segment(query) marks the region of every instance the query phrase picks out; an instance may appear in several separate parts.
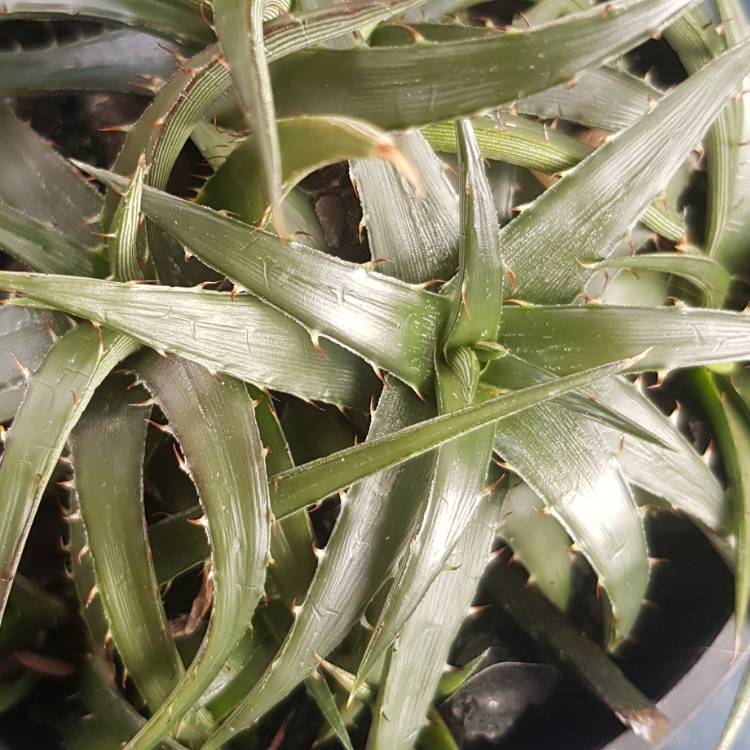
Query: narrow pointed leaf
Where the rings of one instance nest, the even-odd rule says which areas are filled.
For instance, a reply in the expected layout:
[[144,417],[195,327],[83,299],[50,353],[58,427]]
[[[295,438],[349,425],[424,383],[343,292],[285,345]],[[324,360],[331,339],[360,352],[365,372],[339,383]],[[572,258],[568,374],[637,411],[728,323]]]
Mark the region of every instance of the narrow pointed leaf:
[[620,256],[590,264],[591,270],[624,269],[637,273],[642,270],[671,274],[686,279],[698,289],[706,307],[721,307],[731,284],[731,277],[724,267],[715,261],[701,255],[658,252],[641,254],[633,256]]
[[[575,138],[525,118],[503,113],[499,119],[480,118],[472,121],[482,156],[551,174],[572,168],[592,153],[593,149]],[[681,216],[673,209],[664,206],[662,200],[656,200],[649,205],[641,219],[644,224],[669,240],[677,242],[684,238],[687,230]],[[422,129],[432,146],[441,151],[456,151],[456,144],[453,125],[449,123],[435,123]]]
[[[494,424],[474,431],[439,448],[425,508],[419,527],[400,566],[359,666],[357,681],[362,683],[395,639],[447,561],[449,555],[476,513],[486,491],[489,466],[494,444]],[[477,358],[474,352],[466,348],[452,350],[446,362],[438,362],[436,367],[439,413],[445,415],[472,403],[476,392],[480,368],[465,361]]]
[[[114,216],[108,248],[110,260],[115,278],[120,281],[130,281],[144,278],[139,259],[139,230],[141,214],[141,197],[146,174],[145,159],[141,159],[130,183]],[[80,273],[77,275],[90,275]]]
[[557,373],[571,372],[581,368],[646,351],[645,356],[638,362],[637,371],[669,369],[737,361],[750,358],[750,317],[741,313],[678,307],[648,308],[591,305],[538,307],[528,306],[509,306],[504,311],[502,343],[518,355]]
[[[131,405],[146,398],[144,390],[128,391],[131,380],[111,379],[100,388],[71,436],[78,507],[85,527],[88,549],[94,568],[97,588],[113,640],[125,668],[151,711],[156,711],[171,692],[185,671],[171,634],[152,566],[145,531],[143,503],[142,471],[146,433],[145,411]],[[186,729],[186,737],[195,736],[196,726]]]
[[64,18],[85,19],[110,22],[142,28],[176,41],[200,47],[212,41],[212,34],[201,14],[200,3],[194,0],[16,0],[7,0],[3,7],[4,18],[38,20]]
[[[0,615],[4,610],[29,530],[43,493],[67,439],[97,387],[113,367],[138,348],[137,342],[125,336],[85,325],[73,330],[58,341],[29,381],[26,395],[7,438],[0,468],[0,495],[3,499],[4,511],[0,532]],[[38,437],[41,433],[46,437],[42,442]]]
[[[750,65],[750,47],[750,43],[726,54],[676,88],[635,124],[604,145],[556,184],[501,232],[501,239],[506,263],[514,273],[517,281],[516,296],[527,301],[542,302],[569,302],[580,292],[592,272],[579,263],[609,256],[690,152],[741,82]],[[548,262],[545,248],[536,237],[556,236],[554,262]]]
[[70,91],[100,91],[130,93],[146,95],[173,74],[177,59],[164,47],[164,43],[152,35],[129,29],[116,29],[38,49],[25,49],[0,52],[0,93],[11,96]]
[[0,311],[0,421],[4,422],[12,418],[22,399],[25,385],[25,372],[32,373],[37,369],[54,343],[56,336],[62,334],[70,327],[70,323],[61,315],[53,312],[7,307],[2,307]]
[[504,271],[499,240],[498,216],[489,184],[486,177],[473,127],[468,120],[460,120],[455,125],[460,181],[461,230],[459,248],[459,268],[453,305],[444,336],[444,345],[448,348],[469,347],[481,341],[495,341],[500,325],[502,306]]
[[662,93],[645,81],[615,68],[602,67],[576,77],[570,85],[560,85],[521,100],[515,104],[518,112],[548,120],[558,118],[586,126],[613,131],[619,131],[631,125],[649,112],[655,102],[662,98]]
[[[70,750],[89,750],[92,746],[106,750],[118,750],[146,721],[125,698],[115,680],[113,664],[105,651],[108,627],[99,596],[89,600],[96,580],[91,556],[88,552],[86,536],[82,520],[77,512],[76,497],[73,493],[67,521],[69,564],[81,618],[85,623],[86,642],[89,648],[80,667],[76,688],[78,697],[87,713],[64,729],[65,740],[63,745]],[[171,738],[160,745],[159,749],[182,750],[183,746]]]
[[492,493],[483,499],[450,555],[446,567],[436,578],[400,633],[397,644],[391,651],[386,663],[367,746],[369,750],[404,750],[411,748],[426,719],[427,713],[440,681],[442,669],[453,641],[472,602],[478,581],[486,564],[498,516],[499,497]]
[[[742,274],[746,271],[749,248],[747,239],[750,220],[750,191],[748,184],[750,172],[750,96],[747,91],[748,81],[746,77],[739,97],[731,102],[714,128],[706,145],[708,159],[709,191],[709,207],[707,249],[711,257],[726,266],[731,273]],[[745,6],[735,0],[719,0],[718,6],[727,44],[733,46],[743,43],[750,38],[750,24]]]
[[544,512],[545,508],[543,501],[526,484],[520,483],[508,490],[503,501],[499,534],[513,550],[513,560],[521,563],[528,572],[530,581],[562,612],[566,611],[572,593],[573,577],[573,563],[570,550],[571,539],[557,520],[550,514]]
[[344,114],[364,118],[386,129],[401,129],[496,107],[572,79],[577,73],[615,58],[665,26],[690,4],[690,0],[621,0],[544,26],[468,40],[403,47],[305,51],[278,61],[272,67],[275,94],[280,115],[302,113]]
[[49,224],[30,218],[22,212],[0,201],[0,246],[2,250],[31,268],[49,274],[79,274],[85,276],[104,276],[107,272],[107,261],[100,253],[92,251],[91,247],[80,243]]
[[358,159],[352,162],[350,172],[358,191],[363,211],[363,224],[367,229],[368,237],[379,271],[411,283],[420,283],[436,278],[448,279],[456,270],[458,227],[458,199],[454,188],[447,176],[445,165],[439,160],[423,137],[416,132],[397,136],[395,145],[417,169],[425,192],[421,199],[415,199],[414,188],[390,165],[382,161]]
[[[208,209],[151,188],[144,188],[142,208],[149,218],[186,246],[205,263],[224,274],[236,284],[289,315],[315,334],[327,337],[395,375],[418,390],[428,385],[431,368],[432,347],[445,310],[443,298],[297,243],[284,241],[260,229],[255,229]],[[88,166],[87,170],[110,185],[122,186],[122,177]]]
[[31,126],[17,118],[9,104],[3,102],[0,106],[0,125],[3,135],[0,145],[0,158],[7,167],[0,171],[0,199],[9,205],[33,218],[51,225],[72,239],[91,247],[96,246],[98,240],[86,222],[93,222],[101,210],[102,199],[99,193],[64,159],[60,156],[50,144],[34,132]]
[[[750,465],[747,458],[750,447],[750,428],[743,413],[738,406],[744,404],[741,398],[728,383],[724,393],[720,389],[720,380],[704,368],[689,372],[688,377],[709,420],[721,452],[722,462],[726,473],[733,506],[733,529],[736,535],[735,601],[736,647],[739,651],[747,617],[748,605],[750,601]],[[738,707],[738,711],[746,712],[749,706]]]
[[[481,369],[476,353],[469,347],[482,340],[495,340],[500,321],[504,272],[498,242],[498,216],[471,125],[466,120],[456,124],[456,137],[459,148],[459,182],[461,217],[459,247],[459,270],[451,312],[444,335],[445,356],[436,355],[438,413],[445,414],[474,402]],[[362,682],[391,644],[446,562],[448,556],[477,510],[487,483],[487,473],[493,445],[494,429],[490,426],[441,447],[438,451],[426,507],[418,529],[389,592],[359,667],[357,680]]]
[[538,592],[525,585],[523,574],[507,565],[507,560],[499,559],[490,573],[493,584],[488,590],[494,603],[503,608],[531,636],[550,651],[561,664],[578,678],[606,705],[613,711],[619,720],[645,741],[654,742],[663,737],[668,727],[668,720],[651,701],[629,682],[617,666],[601,651],[597,645],[579,632],[563,615]]
[[[315,170],[334,163],[356,158],[379,158],[391,163],[414,181],[418,179],[410,165],[387,134],[365,122],[342,117],[297,117],[278,121],[278,131],[282,160],[281,195],[285,197],[296,184]],[[207,182],[198,196],[198,202],[238,214],[245,223],[256,225],[260,223],[270,205],[261,185],[261,166],[257,157],[258,143],[251,136],[230,154],[226,161]]]
[[593,423],[551,402],[497,425],[496,451],[533,490],[568,533],[592,566],[608,599],[610,614],[606,635],[609,646],[614,647],[629,633],[640,611],[649,578],[648,552],[641,517],[609,446],[604,445]]
[[622,435],[608,428],[604,431],[611,436],[611,445],[629,483],[640,487],[668,501],[674,509],[681,511],[720,537],[728,536],[730,529],[730,507],[726,493],[710,469],[677,428],[638,388],[622,379],[609,379],[596,385],[596,393],[613,408],[630,416],[662,441],[662,445],[653,445],[627,435],[622,441]]
[[136,364],[137,370],[165,413],[185,455],[186,466],[197,488],[205,513],[211,549],[213,592],[213,608],[204,640],[197,655],[172,693],[127,746],[131,750],[150,748],[169,733],[173,732],[211,683],[245,631],[263,590],[270,545],[270,509],[262,449],[251,400],[244,386],[233,378],[215,379],[203,368],[186,361],[149,354]]
[[275,515],[282,516],[302,506],[311,504],[373,473],[421,454],[490,423],[506,419],[517,413],[587,386],[602,378],[606,378],[633,366],[629,359],[581,372],[490,399],[432,419],[370,442],[361,444],[273,477],[277,490],[272,500]]
[[[670,442],[661,435],[651,431],[629,416],[626,408],[613,408],[609,402],[610,394],[603,398],[600,394],[600,388],[596,388],[558,398],[558,403],[570,410],[590,418],[649,444],[658,445],[664,448],[670,448]],[[502,357],[489,362],[482,374],[482,384],[503,389],[519,389],[534,383],[543,382],[551,379],[555,376],[540,366],[532,364],[508,352]]]
[[[263,31],[263,15],[265,0],[215,0],[213,8],[215,29],[231,75],[237,99],[246,123],[253,136],[251,143],[252,154],[260,167],[260,181],[265,205],[277,212],[281,209],[282,189],[282,158],[279,135],[277,130],[274,101]],[[276,223],[279,234],[283,234],[283,218],[276,213]]]
[[[427,457],[397,469],[373,475],[351,490],[344,504],[305,600],[275,662],[255,689],[249,693],[209,741],[208,747],[220,747],[226,739],[243,729],[281,700],[318,666],[319,658],[327,655],[341,640],[355,623],[371,598],[379,588],[405,544],[423,503],[433,460]],[[399,430],[425,417],[430,412],[405,386],[395,383],[386,386],[375,414],[366,445],[379,437]]]
[[215,372],[224,372],[257,385],[293,393],[301,397],[365,409],[377,382],[367,364],[334,344],[322,342],[321,351],[316,351],[307,332],[285,315],[249,296],[190,289],[99,281],[90,279],[0,272],[0,287],[25,293],[39,301],[126,333],[159,351],[171,352],[199,363]]

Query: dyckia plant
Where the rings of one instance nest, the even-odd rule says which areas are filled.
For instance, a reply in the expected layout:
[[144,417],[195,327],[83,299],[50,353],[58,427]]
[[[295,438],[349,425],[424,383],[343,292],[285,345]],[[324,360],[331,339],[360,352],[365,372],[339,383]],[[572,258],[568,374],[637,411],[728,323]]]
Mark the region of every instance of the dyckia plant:
[[[302,685],[324,718],[320,739],[370,749],[458,747],[436,705],[480,667],[481,658],[452,673],[444,669],[483,573],[493,602],[560,658],[625,724],[650,741],[663,735],[667,720],[611,661],[644,609],[651,569],[642,498],[685,515],[702,531],[735,575],[738,649],[750,597],[750,382],[741,363],[750,359],[746,279],[750,250],[750,26],[738,1],[644,0],[536,0],[510,24],[477,23],[467,0],[357,0],[345,3],[273,0],[5,0],[0,33],[66,27],[72,18],[101,24],[54,44],[7,45],[0,53],[0,247],[18,263],[0,273],[0,413],[8,427],[0,470],[0,641],[22,666],[1,686],[4,707],[23,701],[44,673],[66,677],[72,689],[57,718],[62,743],[75,749],[259,747],[264,717]],[[68,161],[13,110],[25,97],[61,92],[135,92],[146,98],[140,119],[122,125],[122,149],[114,162]],[[370,260],[336,253],[305,178],[347,161]],[[640,373],[676,373],[713,433],[724,471],[719,479],[671,418],[653,404]],[[46,590],[18,572],[22,556],[41,554],[33,529],[40,504],[53,505],[63,486],[65,559],[75,594]],[[682,83],[663,89],[627,71],[628,52],[662,35],[685,69]],[[25,639],[79,613],[86,643],[79,658],[30,657]],[[581,634],[571,592],[581,567],[595,576],[604,629],[598,638]],[[683,195],[699,161],[708,174],[704,222],[682,214]],[[750,703],[746,683],[720,745],[729,749]],[[200,151],[205,180],[176,179],[178,160],[197,162]],[[366,742],[348,735],[370,710]],[[511,17],[511,4],[498,1],[494,13]],[[312,529],[311,509],[326,519]]]

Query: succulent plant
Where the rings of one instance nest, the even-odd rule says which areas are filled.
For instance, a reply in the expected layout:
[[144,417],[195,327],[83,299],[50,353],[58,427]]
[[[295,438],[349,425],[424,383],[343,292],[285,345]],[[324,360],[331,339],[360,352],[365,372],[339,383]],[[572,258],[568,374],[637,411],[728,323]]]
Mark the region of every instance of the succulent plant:
[[[737,0],[717,0],[706,9],[689,0],[544,0],[497,4],[494,18],[526,8],[510,24],[480,23],[467,0],[357,0],[348,3],[221,0],[5,0],[1,31],[34,39],[0,51],[0,247],[18,263],[0,274],[0,418],[9,423],[0,469],[0,643],[15,665],[2,685],[1,706],[16,705],[44,675],[66,677],[75,694],[54,717],[72,748],[233,747],[302,684],[340,745],[354,747],[348,728],[367,705],[372,710],[367,749],[458,747],[435,704],[470,678],[482,657],[450,673],[444,667],[483,574],[491,576],[490,597],[636,732],[649,740],[663,733],[666,718],[623,674],[610,656],[629,636],[644,606],[652,563],[643,520],[654,503],[692,519],[735,574],[738,649],[750,597],[750,382],[741,363],[750,359],[750,318],[746,313],[750,215],[750,24]],[[63,92],[137,93],[144,102],[139,118],[105,127],[125,134],[114,163],[83,147],[68,161],[17,113],[25,98]],[[35,516],[63,491],[65,558],[77,604],[18,573],[22,555],[38,553]],[[715,436],[723,476],[693,447],[676,407],[669,417],[651,400],[652,374],[682,383]],[[628,70],[628,53],[662,34],[688,74],[677,85],[661,87]],[[603,628],[599,638],[579,631],[571,589],[582,568],[594,573]],[[67,662],[37,653],[45,632],[79,610],[85,642]],[[344,161],[338,185],[357,191],[325,212],[310,186]],[[359,242],[349,255],[330,238],[350,207],[362,213]],[[707,171],[705,219],[683,210],[686,188],[700,167]],[[748,680],[721,743],[729,748],[750,703]],[[203,170],[198,178],[176,178],[179,163]]]

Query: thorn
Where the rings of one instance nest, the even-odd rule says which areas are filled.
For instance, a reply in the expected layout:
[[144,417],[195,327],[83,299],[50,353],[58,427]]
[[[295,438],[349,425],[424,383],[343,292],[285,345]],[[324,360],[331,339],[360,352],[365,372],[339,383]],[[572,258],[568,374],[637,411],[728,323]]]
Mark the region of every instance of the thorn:
[[174,436],[174,432],[169,424],[161,424],[149,418],[144,418],[144,421],[151,426],[166,434]]
[[30,379],[31,374],[29,369],[23,365],[16,355],[15,353],[10,353],[25,382],[28,383]]
[[189,469],[188,464],[186,460],[178,448],[176,443],[172,442],[172,448],[173,452],[176,459],[179,467],[184,473],[189,474]]
[[97,585],[93,585],[88,595],[84,605],[87,609],[91,605],[98,593]]

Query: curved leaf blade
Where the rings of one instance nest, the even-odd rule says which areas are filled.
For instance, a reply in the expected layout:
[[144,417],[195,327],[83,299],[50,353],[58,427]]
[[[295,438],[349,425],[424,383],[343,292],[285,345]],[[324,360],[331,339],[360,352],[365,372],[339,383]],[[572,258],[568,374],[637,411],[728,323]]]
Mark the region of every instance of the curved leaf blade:
[[591,270],[623,269],[636,273],[641,270],[659,272],[677,276],[686,279],[700,291],[706,307],[721,307],[731,284],[731,277],[724,267],[710,258],[700,255],[659,252],[657,253],[647,253],[631,256],[619,256],[590,264]]
[[120,283],[79,278],[0,272],[0,287],[27,294],[35,300],[125,332],[158,351],[171,352],[196,362],[215,372],[223,372],[259,385],[293,393],[301,397],[366,409],[377,381],[365,363],[334,344],[323,342],[318,352],[303,328],[281,313],[251,297],[203,290]]
[[646,308],[591,305],[580,306],[506,306],[501,341],[513,352],[556,373],[571,372],[584,367],[646,351],[639,363],[635,371],[655,370],[666,371],[677,368],[738,361],[750,358],[750,317],[740,313],[679,307]]
[[[284,198],[296,184],[310,173],[329,164],[356,158],[379,158],[392,164],[416,182],[417,178],[409,164],[387,133],[365,122],[343,117],[298,117],[281,120],[277,123],[282,161],[281,194]],[[238,215],[247,224],[256,225],[261,222],[270,204],[264,194],[260,180],[261,166],[257,157],[258,145],[252,136],[237,147],[204,186],[196,201],[214,208],[228,210]]]
[[498,498],[495,493],[484,498],[449,556],[446,568],[435,579],[425,595],[400,632],[397,644],[389,654],[378,696],[367,746],[368,750],[405,750],[412,747],[425,721],[429,706],[435,695],[450,648],[472,602],[479,579],[486,564],[493,539],[498,515]]
[[[482,156],[551,174],[567,170],[575,166],[592,153],[593,148],[577,139],[528,119],[504,113],[496,119],[482,118],[472,122]],[[645,225],[671,241],[678,242],[685,237],[687,230],[683,219],[675,210],[664,206],[661,200],[656,200],[649,205],[641,219]],[[430,143],[439,151],[456,151],[456,143],[452,123],[435,123],[422,129]]]
[[[224,274],[237,285],[287,314],[311,331],[313,337],[327,337],[395,375],[418,391],[428,385],[431,372],[432,347],[443,316],[445,301],[438,296],[292,241],[288,242],[262,230],[255,229],[208,209],[151,188],[144,188],[142,209],[150,219],[195,253],[203,262]],[[86,170],[112,187],[121,187],[122,177],[86,165]]]
[[149,94],[172,75],[176,66],[176,57],[165,49],[162,42],[150,35],[130,29],[106,30],[96,35],[37,49],[25,49],[0,52],[0,94],[7,96],[17,96],[47,92],[54,93],[70,91],[101,91],[143,94]]
[[[64,336],[57,342],[29,381],[26,395],[8,435],[0,467],[0,495],[3,499],[5,510],[0,528],[0,617],[3,612],[31,524],[48,481],[61,454],[67,439],[99,384],[118,363],[138,348],[138,343],[126,336],[104,330],[98,331],[89,326],[80,326]],[[40,433],[45,435],[45,441],[38,440]]]
[[[502,230],[501,239],[506,263],[514,273],[517,280],[516,296],[529,302],[546,303],[570,302],[582,289],[592,272],[578,261],[590,261],[610,255],[679,166],[719,113],[750,67],[750,43],[727,53],[663,97],[649,114],[605,144],[546,192],[529,208]],[[535,238],[556,236],[554,263],[547,262],[547,248]],[[574,223],[565,221],[571,216],[577,217]]]
[[199,47],[211,42],[212,35],[201,14],[200,2],[193,0],[7,0],[4,5],[4,17],[9,18],[39,20],[71,17],[99,21],[105,21],[144,28],[170,39]]
[[131,750],[150,748],[169,733],[173,732],[211,683],[247,628],[263,589],[269,556],[271,515],[263,455],[252,402],[243,384],[228,377],[219,382],[203,368],[188,361],[148,354],[136,364],[136,368],[169,420],[184,452],[188,470],[197,488],[206,517],[206,528],[210,540],[214,605],[205,637],[197,655],[172,693],[127,746]]
[[[128,391],[129,380],[111,379],[100,388],[71,435],[72,455],[78,504],[95,573],[96,585],[113,640],[125,668],[151,711],[156,711],[171,692],[185,671],[171,633],[152,566],[145,530],[142,477],[147,426],[141,409],[133,408],[134,401],[146,399],[144,391]],[[184,734],[195,737],[197,727],[193,725]]]
[[219,42],[226,59],[234,85],[235,94],[249,130],[253,133],[252,148],[255,156],[261,167],[260,174],[264,203],[276,212],[274,222],[279,234],[285,234],[283,217],[278,214],[282,198],[282,157],[279,134],[277,129],[273,94],[263,33],[263,20],[264,0],[214,0],[214,23]]
[[455,130],[459,168],[461,227],[456,295],[444,335],[445,348],[470,347],[481,341],[495,341],[499,330],[502,310],[504,272],[499,239],[499,222],[490,187],[486,177],[473,127],[468,120],[456,121]]
[[519,483],[508,490],[503,501],[499,534],[513,550],[513,560],[520,562],[529,573],[528,581],[535,586],[562,612],[566,611],[572,593],[573,565],[570,551],[571,539],[559,522],[549,514],[544,512],[545,506],[541,498],[523,483]]
[[386,129],[403,129],[496,107],[572,79],[578,73],[613,59],[668,24],[690,4],[690,0],[620,0],[542,27],[459,41],[403,47],[304,51],[274,63],[271,68],[278,111],[282,115],[305,113],[344,114],[365,119]]
[[22,399],[26,380],[26,373],[33,373],[39,366],[59,335],[68,330],[70,325],[63,316],[53,312],[16,308],[7,306],[0,309],[0,422],[5,422],[13,417]]
[[107,273],[107,261],[100,253],[92,251],[90,247],[79,242],[50,225],[34,219],[0,201],[0,248],[29,267],[47,274],[79,274],[85,276],[101,277]]
[[9,104],[3,102],[0,106],[0,125],[3,135],[0,145],[0,157],[7,168],[0,170],[0,198],[12,207],[39,221],[50,224],[73,240],[91,247],[99,242],[87,224],[93,225],[102,208],[102,199],[99,193],[83,179],[81,175],[26,123],[16,116]]

